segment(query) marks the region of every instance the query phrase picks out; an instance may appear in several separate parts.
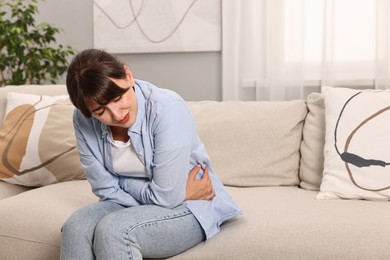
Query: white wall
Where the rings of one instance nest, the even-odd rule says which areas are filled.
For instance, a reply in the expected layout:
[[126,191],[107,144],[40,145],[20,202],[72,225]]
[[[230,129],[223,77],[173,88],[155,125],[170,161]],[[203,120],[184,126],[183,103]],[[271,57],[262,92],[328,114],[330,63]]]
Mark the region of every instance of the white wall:
[[[129,66],[132,70],[135,77],[141,79],[149,81],[158,86],[171,89],[177,92],[187,100],[221,100],[222,96],[221,63],[221,52],[195,52],[193,53],[170,53],[126,54],[120,56]],[[93,47],[93,0],[47,0],[44,2],[39,3],[39,13],[37,20],[41,22],[47,22],[64,30],[57,38],[58,43],[66,45],[70,44],[78,51]]]

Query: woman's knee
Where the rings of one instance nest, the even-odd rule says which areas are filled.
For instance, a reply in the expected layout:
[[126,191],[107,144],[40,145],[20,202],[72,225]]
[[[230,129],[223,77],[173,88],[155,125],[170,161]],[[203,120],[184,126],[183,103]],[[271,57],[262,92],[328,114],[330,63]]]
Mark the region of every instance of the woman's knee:
[[88,234],[88,236],[92,236],[96,227],[97,223],[106,215],[114,211],[121,209],[122,207],[118,205],[111,205],[113,204],[99,202],[99,203],[92,204],[85,207],[79,209],[75,212],[67,219],[62,228],[62,232],[66,234],[78,236],[82,234]]
[[84,227],[84,218],[83,214],[79,214],[81,213],[80,211],[76,211],[66,220],[62,227],[62,233],[73,233],[80,234],[80,228]]
[[62,240],[65,247],[65,241],[79,241],[84,239],[87,237],[91,240],[94,230],[95,226],[89,221],[88,220],[85,210],[79,210],[75,212],[66,220],[66,221],[63,225],[61,230],[62,232]]
[[123,222],[121,222],[120,217],[117,216],[120,214],[111,213],[113,214],[109,214],[101,219],[96,225],[94,237],[95,237],[95,243],[100,243],[98,244],[109,246],[107,247],[113,246],[110,244],[114,244],[120,243],[123,241],[126,231],[125,227],[121,226]]
[[115,255],[120,259],[119,255],[124,256],[130,259],[142,259],[139,243],[136,236],[131,232],[129,232],[128,227],[124,226],[121,220],[122,216],[119,214],[113,213],[106,216],[100,220],[95,229],[93,246],[96,256],[103,259],[107,259],[107,257]]

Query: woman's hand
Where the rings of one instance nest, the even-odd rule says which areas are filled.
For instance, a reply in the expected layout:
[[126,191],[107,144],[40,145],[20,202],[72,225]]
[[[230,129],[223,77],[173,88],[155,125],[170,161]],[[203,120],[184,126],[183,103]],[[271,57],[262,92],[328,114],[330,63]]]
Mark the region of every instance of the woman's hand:
[[189,174],[187,182],[186,191],[186,195],[185,200],[210,200],[214,198],[215,194],[210,177],[209,176],[209,172],[207,166],[205,169],[202,178],[198,180],[195,179],[196,175],[199,171],[201,169],[200,165],[198,165],[193,168]]

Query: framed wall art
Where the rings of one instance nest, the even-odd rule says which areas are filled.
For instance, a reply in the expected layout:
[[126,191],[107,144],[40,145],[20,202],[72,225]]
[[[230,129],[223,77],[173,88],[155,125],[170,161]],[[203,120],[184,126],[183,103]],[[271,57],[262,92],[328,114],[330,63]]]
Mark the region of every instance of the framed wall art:
[[117,0],[113,1],[105,0],[94,0],[93,8],[94,26],[94,47],[104,49],[110,52],[117,53],[138,53],[161,52],[186,52],[217,51],[221,51],[221,0]]

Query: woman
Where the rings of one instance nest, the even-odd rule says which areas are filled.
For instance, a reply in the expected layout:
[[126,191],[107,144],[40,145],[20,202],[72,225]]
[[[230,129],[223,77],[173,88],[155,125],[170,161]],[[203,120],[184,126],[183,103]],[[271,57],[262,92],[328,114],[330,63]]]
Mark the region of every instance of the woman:
[[217,234],[221,223],[240,213],[240,209],[233,201],[214,174],[208,155],[196,132],[193,119],[185,101],[174,92],[156,87],[147,82],[134,79],[129,68],[113,56],[102,50],[88,49],[75,56],[68,69],[66,83],[70,99],[77,109],[74,114],[74,126],[82,165],[95,195],[100,198],[100,202],[79,209],[64,224],[62,234],[61,259],[134,259],[167,257],[180,253]]

